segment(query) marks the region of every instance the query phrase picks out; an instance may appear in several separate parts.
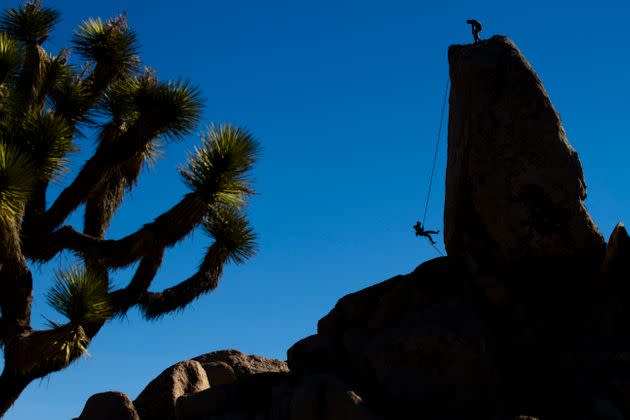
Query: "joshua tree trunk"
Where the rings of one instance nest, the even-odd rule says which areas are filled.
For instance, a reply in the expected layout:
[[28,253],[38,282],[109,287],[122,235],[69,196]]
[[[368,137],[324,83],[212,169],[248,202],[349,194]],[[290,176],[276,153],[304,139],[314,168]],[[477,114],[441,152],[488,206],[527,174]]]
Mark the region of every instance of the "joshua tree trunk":
[[0,417],[1,419],[32,380],[27,378],[8,374],[7,370],[6,366],[0,378]]

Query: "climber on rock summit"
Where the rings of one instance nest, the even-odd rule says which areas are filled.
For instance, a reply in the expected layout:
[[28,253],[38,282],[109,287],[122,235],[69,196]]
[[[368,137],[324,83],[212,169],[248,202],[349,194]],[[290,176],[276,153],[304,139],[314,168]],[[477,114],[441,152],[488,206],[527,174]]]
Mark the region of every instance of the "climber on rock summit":
[[483,28],[480,22],[476,20],[472,19],[470,19],[466,21],[466,23],[471,25],[473,37],[474,37],[474,43],[476,43],[480,41],[479,32],[481,32]]

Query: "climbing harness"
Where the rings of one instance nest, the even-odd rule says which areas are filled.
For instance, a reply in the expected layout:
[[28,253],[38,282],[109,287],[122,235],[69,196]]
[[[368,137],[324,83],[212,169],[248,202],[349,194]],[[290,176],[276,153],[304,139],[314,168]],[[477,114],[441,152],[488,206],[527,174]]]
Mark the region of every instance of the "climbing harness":
[[[424,226],[428,210],[428,207],[431,193],[435,170],[440,141],[447,98],[450,85],[450,79],[448,76],[445,89],[442,108],[438,132],[435,148],[431,172],[428,188],[423,216],[420,226]],[[430,242],[431,246],[441,255],[444,256],[443,252],[433,243]],[[425,236],[423,235],[416,235],[419,236]]]

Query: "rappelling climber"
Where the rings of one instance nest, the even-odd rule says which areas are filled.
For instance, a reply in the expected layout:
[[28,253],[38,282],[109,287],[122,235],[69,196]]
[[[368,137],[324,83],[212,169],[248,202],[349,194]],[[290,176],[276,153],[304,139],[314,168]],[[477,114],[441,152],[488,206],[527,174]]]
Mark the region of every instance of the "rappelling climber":
[[415,231],[416,236],[425,237],[430,241],[431,245],[435,245],[436,242],[433,239],[431,235],[439,234],[439,231],[431,230],[425,230],[421,222],[417,221],[415,225],[413,227]]
[[472,32],[474,39],[474,43],[476,43],[480,41],[479,32],[481,32],[483,28],[480,22],[476,20],[472,19],[465,21],[472,26]]

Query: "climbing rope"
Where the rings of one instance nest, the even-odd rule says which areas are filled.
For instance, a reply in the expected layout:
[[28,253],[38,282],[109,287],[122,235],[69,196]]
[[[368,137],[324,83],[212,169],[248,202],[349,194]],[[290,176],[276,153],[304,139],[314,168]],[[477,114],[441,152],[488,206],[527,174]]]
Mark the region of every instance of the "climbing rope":
[[437,251],[440,256],[444,256],[444,254],[435,244],[431,244],[432,247]]
[[442,129],[447,97],[450,83],[450,79],[448,76],[447,79],[443,102],[438,132],[434,155],[429,183],[422,222],[423,227],[424,226],[428,208],[434,175],[437,158],[441,136]]
[[438,132],[434,154],[431,172],[425,205],[424,214],[423,213],[422,223],[418,222],[413,226],[416,231],[416,236],[425,236],[429,241],[432,247],[437,251],[439,255],[444,256],[444,254],[435,244],[430,235],[438,232],[425,230],[425,224],[432,187],[435,171],[435,169],[440,142],[447,97],[450,83],[450,80],[447,76],[447,79],[442,108]]

